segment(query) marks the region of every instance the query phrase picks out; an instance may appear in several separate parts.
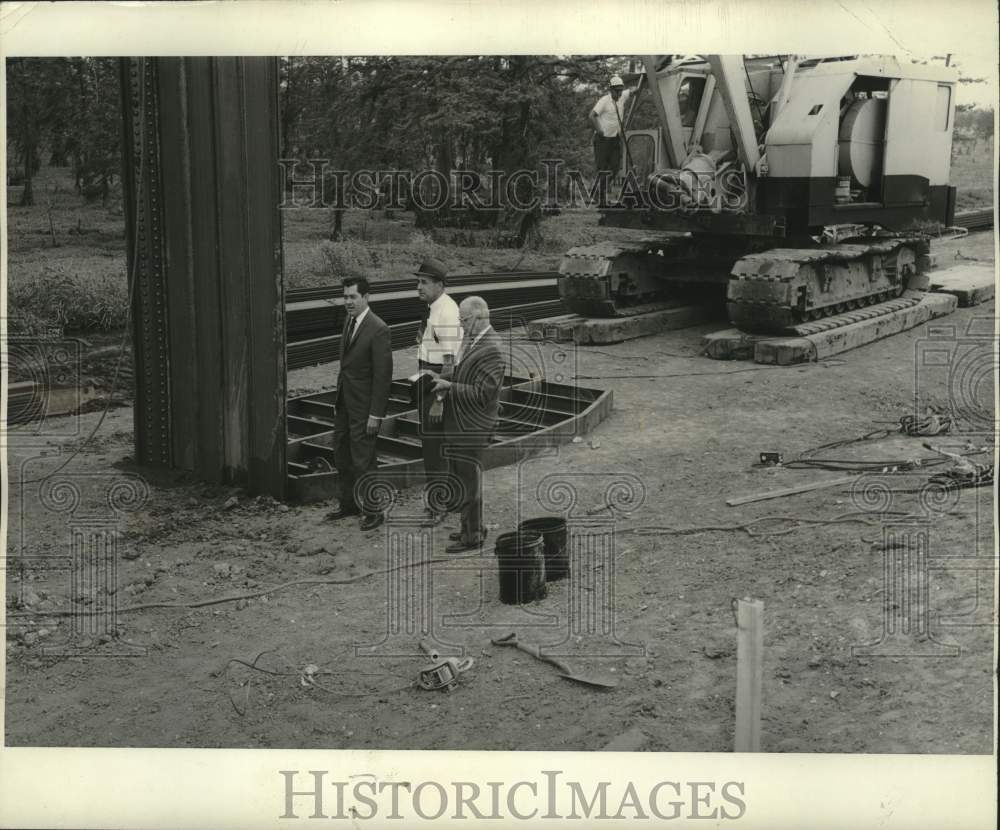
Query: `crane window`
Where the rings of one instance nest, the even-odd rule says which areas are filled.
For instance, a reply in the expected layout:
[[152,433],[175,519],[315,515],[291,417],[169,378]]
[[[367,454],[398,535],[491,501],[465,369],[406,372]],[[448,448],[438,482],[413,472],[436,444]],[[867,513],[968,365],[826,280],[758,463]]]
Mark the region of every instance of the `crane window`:
[[683,79],[678,89],[678,107],[683,127],[694,127],[700,107],[706,79],[698,76],[690,76]]

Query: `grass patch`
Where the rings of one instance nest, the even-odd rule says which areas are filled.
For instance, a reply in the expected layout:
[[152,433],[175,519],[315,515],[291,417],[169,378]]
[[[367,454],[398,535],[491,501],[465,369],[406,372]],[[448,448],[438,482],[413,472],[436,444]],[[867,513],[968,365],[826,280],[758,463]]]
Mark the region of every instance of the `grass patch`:
[[994,192],[993,141],[983,143],[974,153],[953,154],[950,178],[950,183],[957,188],[956,201],[956,209],[960,211],[993,206]]
[[50,327],[54,325],[67,332],[95,331],[110,331],[124,327],[127,320],[128,294],[123,264],[106,258],[85,257],[78,260],[66,258],[47,263],[35,263],[36,267],[26,269],[10,266],[8,275],[7,298],[10,318],[21,317],[25,325]]

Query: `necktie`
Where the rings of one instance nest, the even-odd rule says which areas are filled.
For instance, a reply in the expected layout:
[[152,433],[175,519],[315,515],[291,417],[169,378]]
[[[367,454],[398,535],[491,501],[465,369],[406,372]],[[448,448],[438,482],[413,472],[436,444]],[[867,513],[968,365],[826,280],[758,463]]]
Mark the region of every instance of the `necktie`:
[[350,319],[347,333],[346,338],[345,348],[350,345],[353,337],[356,326],[356,319],[352,316]]

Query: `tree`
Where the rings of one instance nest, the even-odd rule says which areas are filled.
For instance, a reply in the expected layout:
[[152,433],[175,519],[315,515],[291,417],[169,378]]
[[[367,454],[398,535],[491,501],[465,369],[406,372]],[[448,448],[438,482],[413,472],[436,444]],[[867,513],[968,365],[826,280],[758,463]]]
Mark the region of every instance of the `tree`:
[[121,163],[121,118],[117,60],[110,58],[17,58],[8,60],[8,96],[7,113],[9,132],[16,155],[21,160],[24,186],[20,204],[25,206],[34,204],[32,180],[39,167],[42,147],[47,147],[50,152],[49,163],[56,166],[63,166],[72,158],[76,188],[87,198],[107,197],[110,183],[119,172]]
[[[604,57],[528,56],[377,56],[341,58],[290,58],[283,61],[282,154],[304,160],[315,155],[329,160],[338,170],[435,170],[446,177],[457,169],[470,171],[536,169],[542,158],[561,158],[569,165],[587,170],[591,161],[590,128],[584,116],[609,75],[625,66],[624,60]],[[433,225],[435,213],[418,213],[419,222]]]
[[991,139],[994,134],[994,112],[992,108],[986,109],[975,109],[974,130],[985,139]]
[[40,164],[40,151],[43,143],[51,138],[53,126],[61,120],[71,105],[71,80],[69,59],[63,58],[30,59],[26,58],[9,58],[7,65],[8,90],[7,113],[9,131],[22,164],[23,188],[20,206],[34,205],[33,178]]

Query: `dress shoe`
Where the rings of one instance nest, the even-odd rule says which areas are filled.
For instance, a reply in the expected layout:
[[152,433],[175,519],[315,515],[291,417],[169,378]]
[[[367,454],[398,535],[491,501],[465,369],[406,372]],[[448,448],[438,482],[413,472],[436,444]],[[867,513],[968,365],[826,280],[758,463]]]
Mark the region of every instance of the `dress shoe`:
[[346,508],[341,506],[329,512],[325,518],[329,521],[337,521],[352,516],[360,515],[360,510],[356,508]]
[[[460,541],[464,538],[462,532],[458,531],[449,534],[448,539],[451,541]],[[481,536],[480,545],[484,542],[489,531],[484,529]]]
[[365,515],[360,522],[360,529],[363,531],[371,531],[381,526],[384,522],[384,514],[381,513]]

